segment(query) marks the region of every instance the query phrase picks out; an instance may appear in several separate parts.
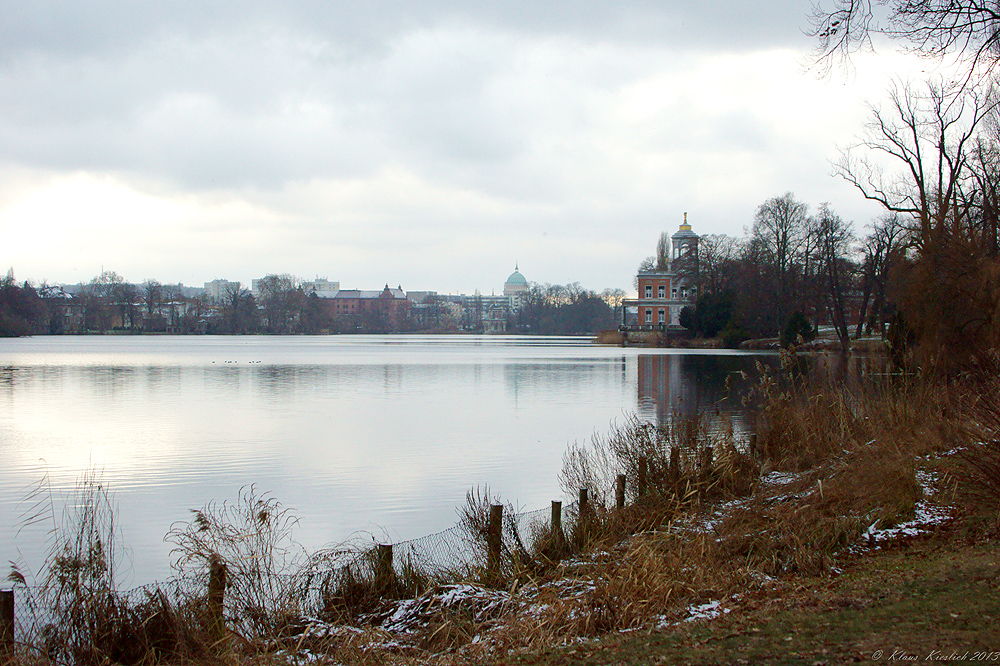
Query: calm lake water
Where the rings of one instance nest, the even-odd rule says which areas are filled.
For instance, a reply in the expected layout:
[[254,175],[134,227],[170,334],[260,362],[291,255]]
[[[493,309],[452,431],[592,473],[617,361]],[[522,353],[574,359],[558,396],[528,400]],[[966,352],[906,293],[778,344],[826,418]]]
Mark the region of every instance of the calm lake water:
[[86,470],[95,470],[114,493],[122,535],[132,555],[122,584],[141,584],[170,576],[170,546],[162,541],[170,526],[211,501],[234,500],[248,483],[274,496],[301,518],[295,537],[309,549],[340,542],[358,532],[370,531],[380,540],[401,541],[451,527],[468,489],[481,485],[526,511],[563,498],[557,479],[567,445],[608,431],[612,423],[634,413],[651,420],[664,418],[674,409],[689,412],[714,406],[726,398],[726,377],[776,357],[725,351],[623,349],[598,346],[579,338],[440,336],[202,337],[95,336],[0,339],[0,561],[15,560],[35,572],[47,544],[43,526],[22,528],[28,490],[47,475],[58,509]]

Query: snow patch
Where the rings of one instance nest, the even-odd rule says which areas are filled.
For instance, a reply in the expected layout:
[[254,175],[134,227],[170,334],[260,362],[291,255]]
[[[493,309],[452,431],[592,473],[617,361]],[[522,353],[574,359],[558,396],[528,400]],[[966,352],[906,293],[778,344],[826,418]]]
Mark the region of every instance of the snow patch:
[[731,609],[721,607],[721,600],[715,600],[696,606],[692,606],[687,609],[688,615],[684,621],[691,622],[702,620],[711,620],[731,611]]

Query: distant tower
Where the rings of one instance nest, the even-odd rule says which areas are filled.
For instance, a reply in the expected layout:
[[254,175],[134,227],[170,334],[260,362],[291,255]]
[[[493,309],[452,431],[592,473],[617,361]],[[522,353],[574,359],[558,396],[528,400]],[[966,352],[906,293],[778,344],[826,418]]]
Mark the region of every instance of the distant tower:
[[690,257],[697,261],[698,247],[699,236],[692,231],[687,219],[687,214],[685,211],[683,223],[680,226],[678,231],[674,233],[671,237],[673,253],[671,258],[675,260],[685,257]]

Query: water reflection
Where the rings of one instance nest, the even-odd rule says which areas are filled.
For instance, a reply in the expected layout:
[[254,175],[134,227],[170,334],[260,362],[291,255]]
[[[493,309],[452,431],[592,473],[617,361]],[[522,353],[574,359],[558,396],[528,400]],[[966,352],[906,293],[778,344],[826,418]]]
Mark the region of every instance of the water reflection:
[[763,355],[752,357],[728,354],[640,354],[637,358],[637,413],[645,419],[666,425],[676,415],[689,417],[710,410],[718,410],[738,418],[743,409],[742,401],[756,378],[755,366],[757,362],[772,369],[777,368],[779,361],[777,355]]
[[249,482],[272,493],[301,516],[301,542],[314,549],[366,528],[402,540],[450,527],[469,487],[482,484],[524,509],[539,508],[562,496],[557,479],[566,445],[605,431],[626,413],[663,421],[674,411],[688,413],[717,406],[727,397],[738,405],[738,370],[752,370],[756,356],[599,347],[578,339],[435,337],[150,338],[113,336],[0,341],[0,456],[0,553],[11,551],[22,492],[47,469],[55,490],[71,488],[88,466],[101,470],[120,500],[123,530],[133,550],[138,583],[167,576],[169,557],[161,538],[173,523],[210,500],[226,500]]

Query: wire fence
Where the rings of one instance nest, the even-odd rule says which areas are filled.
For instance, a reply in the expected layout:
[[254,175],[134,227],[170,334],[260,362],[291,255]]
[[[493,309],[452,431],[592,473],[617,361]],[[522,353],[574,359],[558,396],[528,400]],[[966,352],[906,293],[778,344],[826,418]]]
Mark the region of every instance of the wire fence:
[[[294,571],[273,571],[265,567],[255,580],[228,579],[228,587],[235,593],[226,595],[222,611],[231,623],[240,624],[249,608],[246,591],[252,588],[262,603],[272,602],[296,609],[303,615],[320,615],[333,588],[348,579],[370,584],[381,575],[380,567],[387,567],[390,572],[418,571],[429,579],[444,580],[481,576],[489,566],[488,546],[480,535],[472,534],[467,526],[460,524],[446,530],[391,545],[391,559],[380,561],[379,554],[389,552],[384,543],[348,546],[326,554],[322,560]],[[203,574],[178,577],[120,591],[109,586],[76,590],[89,597],[83,604],[96,604],[117,617],[130,613],[155,613],[157,608],[182,608],[204,603],[210,595],[210,574],[206,570]],[[4,590],[0,605],[0,643],[29,642],[36,643],[44,638],[54,624],[65,620],[65,600],[54,588],[18,583],[10,590]],[[505,514],[499,531],[500,549],[507,557],[530,549],[533,539],[551,528],[552,510],[545,509]],[[578,501],[563,506],[559,517],[563,530],[572,530],[578,511]],[[67,581],[66,589],[73,589],[73,582]],[[4,609],[9,600],[10,610]]]

